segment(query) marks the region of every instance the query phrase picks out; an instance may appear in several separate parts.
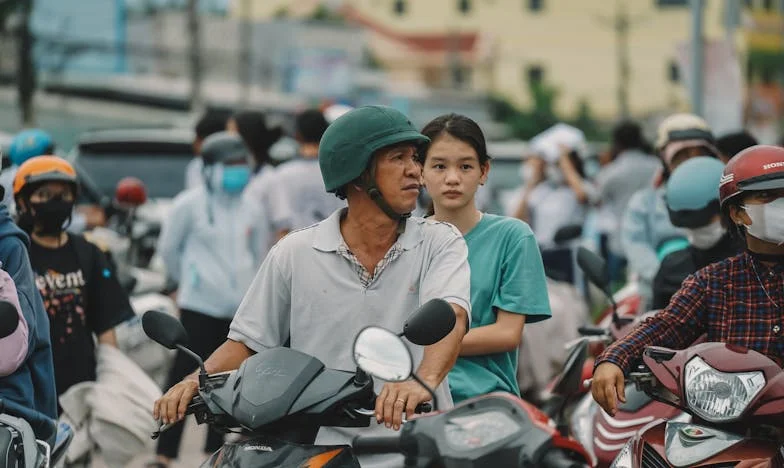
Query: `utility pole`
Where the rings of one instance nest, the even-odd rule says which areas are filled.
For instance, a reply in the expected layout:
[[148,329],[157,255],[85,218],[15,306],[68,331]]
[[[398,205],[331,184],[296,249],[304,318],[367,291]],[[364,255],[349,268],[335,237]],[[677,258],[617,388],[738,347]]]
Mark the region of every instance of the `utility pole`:
[[204,107],[204,101],[202,93],[202,73],[201,48],[201,36],[198,5],[198,0],[188,0],[187,11],[189,45],[190,81],[190,93],[189,102],[191,112],[197,113],[203,111]]
[[630,72],[628,48],[629,36],[629,19],[625,1],[619,0],[617,3],[615,23],[617,55],[618,65],[619,80],[617,92],[619,111],[621,119],[628,119],[630,114],[628,98],[628,89],[630,78]]
[[602,24],[611,28],[615,32],[617,73],[618,82],[616,92],[616,96],[618,107],[618,111],[620,119],[626,119],[630,117],[629,95],[628,91],[631,75],[631,68],[629,58],[629,34],[632,27],[642,22],[646,18],[640,17],[632,19],[628,12],[626,0],[616,0],[615,14],[610,18],[601,16],[597,18]]
[[23,126],[32,126],[35,120],[34,115],[34,111],[33,100],[36,87],[36,75],[33,60],[33,38],[30,29],[30,19],[33,7],[33,0],[22,0],[20,3],[20,21],[18,26],[17,47],[18,59],[17,74],[18,103],[20,112],[21,122]]
[[253,28],[251,6],[250,0],[241,0],[241,7],[238,52],[238,86],[239,90],[238,95],[238,105],[241,107],[247,105],[250,93],[250,87],[252,79],[251,73],[252,67],[251,45],[253,34]]
[[704,97],[703,93],[704,83],[704,76],[703,72],[704,56],[703,22],[704,10],[704,0],[691,0],[692,25],[691,38],[691,66],[692,70],[690,96],[691,94],[692,113],[700,116],[704,116]]

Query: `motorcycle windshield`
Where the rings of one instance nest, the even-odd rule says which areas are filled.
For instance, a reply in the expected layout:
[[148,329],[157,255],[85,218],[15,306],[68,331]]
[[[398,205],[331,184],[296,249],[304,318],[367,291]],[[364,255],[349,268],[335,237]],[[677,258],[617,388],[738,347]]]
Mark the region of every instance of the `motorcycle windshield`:
[[329,468],[361,468],[349,445],[322,446],[302,445],[285,442],[267,437],[255,437],[250,439],[234,443],[227,443],[203,464],[201,468],[214,467],[244,467],[271,468],[275,467],[286,468],[296,468],[306,466]]

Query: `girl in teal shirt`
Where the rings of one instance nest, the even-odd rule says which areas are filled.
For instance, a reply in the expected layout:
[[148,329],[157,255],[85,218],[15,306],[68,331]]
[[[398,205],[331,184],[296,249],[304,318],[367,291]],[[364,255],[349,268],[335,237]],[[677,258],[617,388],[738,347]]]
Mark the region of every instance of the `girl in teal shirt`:
[[490,169],[490,161],[483,132],[473,120],[462,115],[450,114],[435,118],[421,131],[432,140],[420,155],[425,186],[433,202],[432,218],[451,223],[461,231],[468,246],[468,259],[471,270],[472,325],[462,342],[460,356],[448,377],[451,392],[455,402],[496,391],[501,391],[519,395],[519,388],[516,377],[518,351],[524,325],[547,319],[551,316],[544,269],[536,240],[529,226],[518,219],[483,213],[476,208],[475,195],[478,187],[486,182]]

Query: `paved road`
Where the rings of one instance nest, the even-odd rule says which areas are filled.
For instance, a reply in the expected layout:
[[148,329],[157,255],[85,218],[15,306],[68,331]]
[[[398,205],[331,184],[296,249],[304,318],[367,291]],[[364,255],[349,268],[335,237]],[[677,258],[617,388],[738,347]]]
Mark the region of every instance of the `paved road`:
[[[206,458],[201,452],[206,435],[206,427],[196,425],[192,417],[189,417],[185,429],[180,451],[181,455],[177,462],[172,464],[170,468],[194,468],[199,466]],[[146,452],[140,454],[129,464],[124,468],[144,468],[146,464],[154,460],[154,455],[155,445],[151,444],[149,448]],[[118,467],[109,467],[98,457],[93,461],[92,468],[120,468]]]

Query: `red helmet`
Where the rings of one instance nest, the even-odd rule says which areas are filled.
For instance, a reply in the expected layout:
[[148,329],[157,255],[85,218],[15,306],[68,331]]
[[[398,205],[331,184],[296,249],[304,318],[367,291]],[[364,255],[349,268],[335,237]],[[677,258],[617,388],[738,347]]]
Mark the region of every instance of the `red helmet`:
[[118,183],[115,194],[115,199],[122,204],[134,206],[139,206],[145,203],[147,199],[146,189],[144,183],[136,177],[126,177],[121,180]]
[[776,146],[762,145],[758,145],[747,148],[736,155],[726,164],[719,186],[721,208],[723,208],[729,200],[744,192],[777,189],[784,188],[784,148]]

